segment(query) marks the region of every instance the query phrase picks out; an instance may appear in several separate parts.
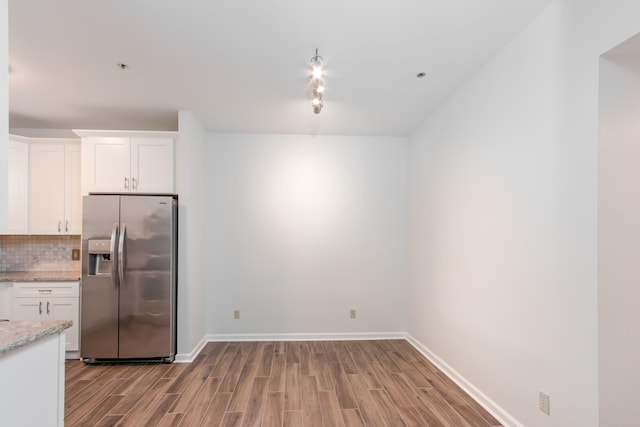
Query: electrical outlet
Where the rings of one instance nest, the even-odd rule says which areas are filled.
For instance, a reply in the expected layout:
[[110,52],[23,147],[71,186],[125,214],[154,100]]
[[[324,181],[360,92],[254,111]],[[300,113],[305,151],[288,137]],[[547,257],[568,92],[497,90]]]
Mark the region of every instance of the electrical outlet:
[[542,391],[539,391],[539,409],[544,413],[548,415],[550,414],[550,398],[548,394]]
[[80,260],[80,250],[78,249],[72,249],[72,255],[71,259],[75,261]]
[[240,319],[240,310],[234,310],[234,319]]
[[355,309],[351,309],[350,312],[350,318],[352,319],[356,319],[356,311]]

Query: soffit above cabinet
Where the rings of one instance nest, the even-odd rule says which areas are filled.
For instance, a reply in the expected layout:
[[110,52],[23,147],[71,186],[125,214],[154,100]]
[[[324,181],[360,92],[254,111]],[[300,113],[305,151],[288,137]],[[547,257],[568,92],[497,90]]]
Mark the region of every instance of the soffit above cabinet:
[[178,139],[178,132],[170,131],[146,131],[124,130],[92,130],[74,129],[73,132],[81,138],[92,137],[120,137],[143,138],[169,138]]

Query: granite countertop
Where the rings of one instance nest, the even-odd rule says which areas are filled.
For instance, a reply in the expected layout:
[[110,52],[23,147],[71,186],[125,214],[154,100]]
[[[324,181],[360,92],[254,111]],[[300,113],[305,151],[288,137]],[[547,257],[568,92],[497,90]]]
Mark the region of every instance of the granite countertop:
[[35,271],[31,272],[27,271],[16,271],[12,272],[0,272],[0,282],[19,282],[42,281],[76,281],[80,280],[81,274],[79,271]]
[[0,355],[7,353],[34,342],[55,334],[59,333],[72,326],[72,321],[68,320],[58,320],[56,321],[12,321],[0,322]]

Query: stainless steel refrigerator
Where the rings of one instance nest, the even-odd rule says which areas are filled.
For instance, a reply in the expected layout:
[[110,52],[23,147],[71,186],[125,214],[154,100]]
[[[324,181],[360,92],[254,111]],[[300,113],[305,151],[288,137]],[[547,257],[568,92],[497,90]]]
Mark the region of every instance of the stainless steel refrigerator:
[[134,359],[173,361],[176,349],[177,237],[177,200],[175,196],[153,196],[104,194],[85,196],[83,200],[81,309],[81,333],[80,356],[87,363],[111,360]]

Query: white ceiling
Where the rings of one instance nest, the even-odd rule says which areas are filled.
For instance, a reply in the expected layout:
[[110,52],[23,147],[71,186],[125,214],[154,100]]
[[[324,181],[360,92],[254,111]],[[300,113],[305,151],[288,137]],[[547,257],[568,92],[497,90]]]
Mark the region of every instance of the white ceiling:
[[[10,124],[11,128],[177,130],[177,110],[193,111],[208,131],[219,132],[375,135],[409,135],[429,113],[510,40],[548,4],[551,0],[350,0],[314,2],[303,0],[120,0],[98,1],[76,0],[9,0],[10,90]],[[309,61],[316,47],[325,59],[327,72],[325,106],[320,115],[312,114],[307,74]],[[116,68],[119,61],[131,66],[126,72]],[[417,72],[427,72],[425,79],[416,79]]]

